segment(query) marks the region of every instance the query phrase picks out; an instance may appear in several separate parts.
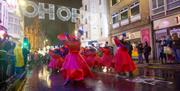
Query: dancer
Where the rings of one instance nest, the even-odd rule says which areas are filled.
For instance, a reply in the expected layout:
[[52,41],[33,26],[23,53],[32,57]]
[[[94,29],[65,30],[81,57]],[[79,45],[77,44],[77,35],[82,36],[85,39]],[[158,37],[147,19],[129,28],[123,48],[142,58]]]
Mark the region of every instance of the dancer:
[[77,38],[76,40],[75,37],[69,35],[65,35],[68,37],[64,40],[64,44],[68,46],[69,52],[67,56],[66,55],[65,60],[61,69],[62,72],[65,78],[64,86],[65,85],[66,85],[71,81],[80,81],[84,79],[85,77],[92,76],[92,74],[87,64],[83,58],[80,54],[79,52],[80,50],[80,42]]
[[60,69],[62,66],[64,60],[63,59],[60,55],[55,54],[54,51],[50,50],[49,52],[50,58],[50,64],[49,62],[48,67],[52,69],[53,73],[55,71],[61,70]]
[[88,51],[87,55],[88,53],[88,55],[86,59],[86,61],[89,66],[89,67],[93,68],[98,65],[99,61],[101,60],[99,56],[97,55],[96,48],[95,50],[92,46]]
[[103,55],[102,55],[100,64],[103,66],[108,68],[109,70],[112,66],[112,65],[114,58],[113,60],[113,55],[112,55],[109,47],[103,47],[105,48],[100,48],[100,49],[103,53]]
[[128,72],[130,77],[131,75],[132,77],[132,73],[136,68],[136,67],[129,54],[128,55],[128,51],[127,48],[124,46],[123,41],[124,43],[123,38],[121,43],[117,36],[115,36],[114,39],[114,41],[116,45],[118,48],[116,52],[114,57],[115,63],[114,62],[115,70],[117,73],[123,73],[124,74]]

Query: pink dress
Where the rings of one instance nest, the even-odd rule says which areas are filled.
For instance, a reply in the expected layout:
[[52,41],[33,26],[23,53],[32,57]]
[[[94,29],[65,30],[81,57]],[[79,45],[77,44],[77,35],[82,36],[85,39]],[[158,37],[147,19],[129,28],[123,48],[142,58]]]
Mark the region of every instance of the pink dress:
[[101,58],[101,62],[102,66],[111,67],[113,65],[111,65],[113,61],[113,54],[112,56],[109,48],[101,48],[102,53],[103,51],[103,56]]
[[130,56],[129,56],[127,48],[126,49],[124,45],[120,43],[119,39],[115,38],[114,41],[117,46],[118,46],[118,50],[117,48],[114,58],[114,62],[116,62],[114,64],[116,73],[117,72],[131,72],[135,70],[136,68],[136,67]]
[[68,47],[69,49],[69,53],[65,58],[65,60],[61,69],[62,72],[65,78],[65,79],[76,80],[83,80],[85,77],[92,76],[92,74],[87,64],[84,59],[80,54],[79,52],[80,50],[80,42],[76,40],[72,41],[65,41],[65,43]]
[[63,61],[64,61],[62,57],[53,53],[53,51],[50,51],[49,53],[51,57],[50,62],[48,65],[49,68],[56,69],[60,69],[62,67]]

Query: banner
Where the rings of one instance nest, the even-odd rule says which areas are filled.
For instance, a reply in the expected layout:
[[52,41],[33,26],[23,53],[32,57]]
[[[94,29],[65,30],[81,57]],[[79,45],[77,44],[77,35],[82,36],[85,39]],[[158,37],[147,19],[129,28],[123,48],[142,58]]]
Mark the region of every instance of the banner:
[[150,30],[147,28],[143,29],[141,31],[141,42],[143,43],[147,42],[150,46]]

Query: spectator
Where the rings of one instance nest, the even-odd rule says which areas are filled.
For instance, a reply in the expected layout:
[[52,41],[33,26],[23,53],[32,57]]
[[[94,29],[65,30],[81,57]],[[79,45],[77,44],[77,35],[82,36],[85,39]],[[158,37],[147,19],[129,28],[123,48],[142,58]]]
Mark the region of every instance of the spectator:
[[147,64],[148,63],[149,65],[149,56],[151,53],[151,47],[147,44],[149,43],[145,42],[144,51],[144,56]]
[[143,63],[143,55],[142,57],[143,51],[143,44],[140,42],[137,47],[138,51],[138,63]]
[[164,50],[167,45],[167,40],[166,42],[165,36],[162,36],[161,40],[158,40],[159,44],[160,51],[159,58],[162,64],[165,63],[167,63],[166,60],[167,62],[167,58],[166,55],[165,50]]
[[180,63],[180,38],[179,38],[177,33],[174,33],[172,36],[173,41],[172,48],[173,46],[173,51],[175,55],[175,57],[176,63]]
[[132,55],[133,47],[130,41],[129,40],[126,44],[126,48],[128,49],[128,53],[132,59]]

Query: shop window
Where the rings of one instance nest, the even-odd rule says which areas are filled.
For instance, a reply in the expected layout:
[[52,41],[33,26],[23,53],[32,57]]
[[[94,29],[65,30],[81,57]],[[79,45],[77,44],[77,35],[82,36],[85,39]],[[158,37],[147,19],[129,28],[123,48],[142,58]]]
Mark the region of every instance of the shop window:
[[112,6],[116,4],[117,2],[117,0],[112,0]]

